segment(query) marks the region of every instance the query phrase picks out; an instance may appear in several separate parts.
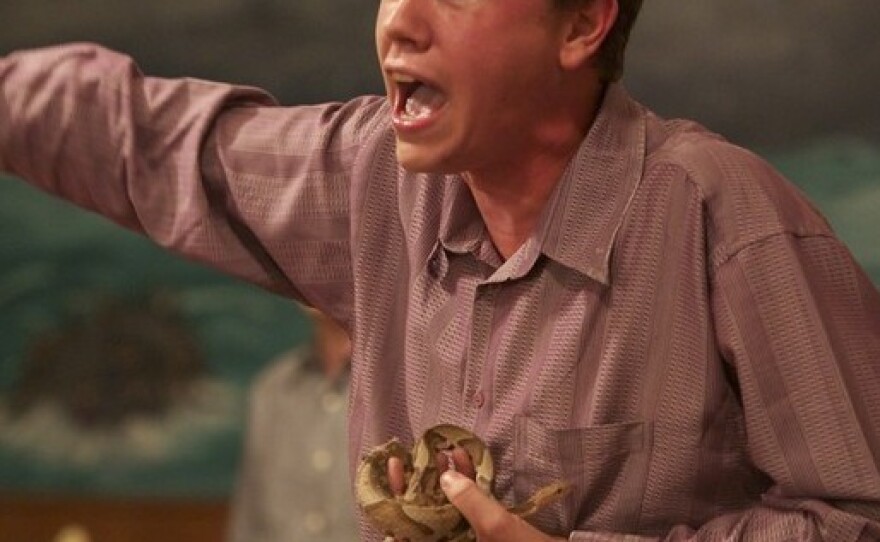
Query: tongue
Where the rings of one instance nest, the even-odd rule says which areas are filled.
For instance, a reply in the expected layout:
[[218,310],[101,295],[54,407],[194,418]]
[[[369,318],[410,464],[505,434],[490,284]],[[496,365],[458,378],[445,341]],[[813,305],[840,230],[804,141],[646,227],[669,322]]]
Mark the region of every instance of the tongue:
[[444,98],[441,93],[427,85],[421,84],[417,88],[408,98],[405,105],[405,111],[406,115],[412,118],[423,118],[429,116],[443,104]]

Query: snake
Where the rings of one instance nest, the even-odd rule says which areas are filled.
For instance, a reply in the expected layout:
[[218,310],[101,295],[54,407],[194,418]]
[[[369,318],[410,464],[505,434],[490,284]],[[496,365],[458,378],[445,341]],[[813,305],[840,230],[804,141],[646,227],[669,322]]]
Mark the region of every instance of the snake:
[[[355,481],[355,497],[365,516],[389,539],[416,542],[472,542],[476,540],[475,533],[461,513],[449,502],[439,485],[441,471],[436,464],[437,453],[459,447],[464,449],[470,457],[475,473],[475,484],[482,491],[493,498],[492,489],[495,473],[492,457],[486,444],[471,431],[452,424],[440,424],[427,429],[411,449],[407,449],[396,437],[364,454],[358,466]],[[561,498],[568,492],[569,486],[566,482],[555,482],[539,489],[526,501],[520,504],[506,507],[508,511],[526,519]],[[402,495],[394,495],[391,489],[387,470],[388,460],[393,457],[400,459],[403,465],[406,487]]]

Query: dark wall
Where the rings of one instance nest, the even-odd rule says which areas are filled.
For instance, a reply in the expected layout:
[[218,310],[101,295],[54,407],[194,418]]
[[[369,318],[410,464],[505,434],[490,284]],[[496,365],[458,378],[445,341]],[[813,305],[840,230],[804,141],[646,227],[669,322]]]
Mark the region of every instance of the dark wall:
[[769,147],[793,147],[808,140],[844,134],[880,140],[880,31],[880,10],[874,0],[701,0],[689,3],[678,0],[648,0],[632,44],[629,85],[635,93],[663,113],[699,119],[726,135],[745,144]]
[[[635,95],[665,115],[695,118],[741,143],[772,148],[796,146],[806,140],[841,134],[880,140],[880,31],[880,10],[872,0],[701,0],[695,3],[678,0],[647,0],[631,46],[627,83]],[[155,0],[144,2],[117,0],[5,0],[0,6],[0,51],[73,39],[97,41],[131,53],[149,74],[186,75],[252,84],[269,89],[285,103],[315,102],[380,91],[373,49],[372,28],[377,1],[351,0]]]
[[380,89],[372,43],[372,16],[376,3],[361,0],[153,0],[144,2],[120,0],[5,0],[0,6],[0,51],[73,40],[95,41],[131,54],[148,74],[167,76],[191,76],[257,85],[270,90],[286,103],[312,102],[343,98]]

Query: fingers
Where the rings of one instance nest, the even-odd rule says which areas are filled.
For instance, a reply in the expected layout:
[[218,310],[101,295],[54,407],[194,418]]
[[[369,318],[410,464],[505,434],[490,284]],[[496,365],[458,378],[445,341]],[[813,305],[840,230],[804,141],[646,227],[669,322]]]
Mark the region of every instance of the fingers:
[[456,446],[449,449],[436,452],[435,457],[435,462],[439,475],[448,470],[454,470],[461,473],[469,478],[476,479],[476,473],[475,468],[468,452],[460,446]]
[[386,468],[388,476],[389,488],[393,496],[399,496],[404,494],[406,488],[406,484],[403,460],[398,457],[393,456],[388,459]]
[[475,467],[468,452],[463,448],[457,445],[451,452],[452,457],[457,471],[461,473],[465,476],[471,479],[476,479],[476,474]]
[[[448,450],[440,451],[435,454],[435,463],[440,474],[448,470],[453,470],[461,473],[471,479],[475,479],[476,475],[475,468],[468,453],[464,448],[456,446]],[[402,459],[392,455],[387,461],[386,467],[387,471],[389,488],[393,496],[402,496],[406,491],[406,483],[404,464]]]
[[474,529],[477,534],[491,533],[494,538],[486,538],[490,540],[501,539],[505,536],[510,534],[511,522],[514,518],[496,501],[481,491],[476,485],[474,481],[457,472],[447,471],[440,478],[442,488],[450,502],[460,511]]
[[[477,478],[477,472],[471,457],[463,447],[456,446],[448,450],[438,451],[433,458],[437,466],[437,472],[441,475],[448,470],[456,471],[473,480]],[[397,496],[403,495],[406,491],[406,475],[402,459],[392,455],[388,460],[386,467],[388,475],[388,485],[392,495]]]
[[474,481],[455,471],[447,471],[440,478],[441,487],[450,501],[468,521],[477,536],[477,540],[484,542],[550,542],[564,539],[551,538],[521,518],[511,513],[493,498],[480,490]]

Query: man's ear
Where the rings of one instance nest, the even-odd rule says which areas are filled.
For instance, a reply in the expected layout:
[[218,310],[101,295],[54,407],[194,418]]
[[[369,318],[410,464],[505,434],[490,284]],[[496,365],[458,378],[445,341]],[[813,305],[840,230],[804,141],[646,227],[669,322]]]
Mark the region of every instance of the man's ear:
[[567,14],[566,34],[560,50],[560,62],[562,67],[569,70],[578,69],[592,60],[596,59],[600,49],[618,16],[618,0],[585,0],[581,6],[571,8],[571,12]]

